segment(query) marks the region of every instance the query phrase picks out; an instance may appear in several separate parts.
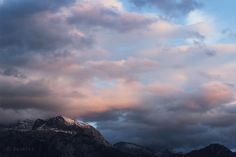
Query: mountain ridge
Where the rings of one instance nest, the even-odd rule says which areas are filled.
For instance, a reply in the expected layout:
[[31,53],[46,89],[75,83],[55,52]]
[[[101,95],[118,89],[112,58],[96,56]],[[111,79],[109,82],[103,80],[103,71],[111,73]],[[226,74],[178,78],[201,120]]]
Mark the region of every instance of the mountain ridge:
[[203,148],[196,150],[194,150],[186,154],[184,157],[236,157],[236,156],[231,150],[224,146],[225,145],[218,144],[214,143],[216,144],[211,144]]
[[128,142],[119,142],[113,145],[106,140],[99,131],[89,124],[81,122],[62,116],[57,116],[45,120],[41,119],[38,119],[34,121],[30,120],[21,121],[10,125],[1,126],[0,131],[0,157],[49,157],[47,156],[54,157],[236,157],[235,153],[234,153],[223,145],[217,144],[211,144],[206,147],[183,154],[175,153],[171,151],[155,152],[150,150],[150,149],[140,145]]

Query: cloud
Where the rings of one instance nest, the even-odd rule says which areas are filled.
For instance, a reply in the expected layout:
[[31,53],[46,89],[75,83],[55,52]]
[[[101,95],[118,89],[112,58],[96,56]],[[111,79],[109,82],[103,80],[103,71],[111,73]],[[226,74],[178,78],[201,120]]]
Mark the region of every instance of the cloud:
[[113,9],[120,11],[124,11],[125,10],[122,2],[118,0],[103,0],[97,1],[91,0],[87,0],[87,2],[92,3],[96,5],[103,5],[103,6],[108,8]]
[[[46,112],[69,115],[73,117],[91,112],[103,112],[112,108],[127,108],[136,104],[136,95],[135,93],[136,85],[130,85],[139,79],[139,75],[157,68],[157,62],[152,60],[132,57],[120,60],[107,60],[106,56],[107,51],[102,48],[96,48],[92,28],[101,27],[106,28],[120,32],[145,27],[152,21],[151,19],[139,14],[126,12],[121,9],[121,5],[115,1],[102,1],[101,3],[74,1],[73,0],[63,1],[34,2],[31,0],[18,1],[12,0],[10,1],[4,1],[0,8],[0,18],[3,21],[0,25],[0,84],[1,88],[0,93],[0,109],[4,112],[23,112],[23,110],[34,110],[42,112]],[[114,89],[118,91],[118,95],[113,93]],[[108,81],[103,89],[104,80]],[[114,99],[121,100],[114,103]],[[129,88],[124,86],[129,83]],[[85,26],[90,29],[84,29]],[[16,120],[16,117],[11,120]],[[106,86],[110,84],[109,88]]]
[[31,0],[27,0],[19,1],[12,0],[6,1],[0,6],[0,20],[2,21],[0,25],[0,53],[1,51],[0,64],[2,65],[11,64],[20,65],[26,63],[31,60],[36,56],[42,54],[46,55],[54,53],[63,53],[69,49],[80,48],[86,47],[92,43],[92,39],[86,36],[78,29],[73,29],[66,21],[66,16],[59,10],[63,7],[70,6],[74,1],[70,0],[66,1],[58,1],[36,2]]
[[[13,74],[7,75],[0,75],[0,108],[5,109],[23,110],[24,109],[37,109],[41,111],[47,111],[54,113],[69,115],[73,117],[80,115],[84,115],[88,113],[93,113],[102,112],[113,109],[126,108],[136,105],[138,100],[139,76],[141,73],[145,73],[156,69],[158,65],[154,60],[131,58],[130,59],[117,61],[89,61],[82,64],[73,64],[65,65],[67,64],[60,65],[60,63],[55,62],[53,67],[44,69],[42,66],[36,73],[34,68],[24,68],[26,77],[18,77],[18,72],[13,71]],[[117,93],[112,92],[117,90]],[[114,100],[118,100],[115,103]]]
[[235,38],[236,36],[236,32],[235,32],[231,29],[227,28],[229,29],[226,29],[222,30],[222,34],[229,36],[227,37]]
[[59,101],[53,100],[51,94],[52,96],[53,91],[50,90],[48,86],[45,82],[39,80],[37,81],[30,81],[26,82],[9,78],[3,79],[2,77],[0,80],[1,91],[0,89],[0,108],[3,109],[21,110],[24,109],[36,109],[49,110],[53,110],[59,103]]
[[75,0],[57,0],[59,1],[54,0],[45,2],[37,1],[37,2],[30,0],[24,0],[20,1],[16,0],[3,0],[2,4],[0,7],[1,11],[1,15],[0,17],[2,18],[6,17],[7,20],[5,21],[11,20],[7,18],[11,18],[10,17],[14,19],[20,18],[24,18],[30,15],[39,13],[40,12],[47,11],[52,12],[50,11],[55,11],[64,6],[67,6],[75,2]]
[[140,59],[134,58],[130,58],[126,60],[112,61],[104,61],[88,62],[85,66],[85,71],[91,71],[92,75],[103,78],[127,78],[127,80],[133,79],[131,78],[135,79],[135,75],[140,73],[155,70],[158,66],[158,62],[148,59]]
[[143,0],[129,0],[138,7],[145,7],[143,6],[153,7],[161,10],[165,14],[169,16],[173,16],[175,17],[179,15],[185,15],[189,13],[191,11],[195,9],[200,7],[202,5],[196,0],[179,0],[181,1],[173,0],[164,0],[166,1],[160,0],[147,0],[149,1]]
[[[156,149],[159,147],[176,148],[185,148],[187,149],[211,142],[216,142],[227,143],[228,139],[224,139],[221,134],[222,132],[227,131],[227,127],[234,125],[232,118],[234,117],[232,114],[228,115],[226,109],[221,108],[225,105],[224,104],[233,101],[233,94],[228,86],[218,82],[210,82],[205,84],[198,90],[191,92],[184,91],[181,89],[167,85],[159,85],[151,86],[145,89],[141,87],[142,93],[140,105],[126,109],[111,110],[100,114],[88,114],[83,117],[83,120],[95,122],[98,129],[100,129],[105,135],[108,138],[113,142],[122,141],[130,141],[150,146]],[[228,123],[224,123],[224,121],[231,119]],[[216,121],[220,118],[223,121]],[[189,143],[190,140],[194,142]]]
[[14,109],[4,109],[0,108],[0,112],[1,116],[0,123],[2,125],[7,124],[18,121],[22,120],[26,120],[28,119],[33,120],[37,117],[46,118],[53,115],[53,113],[42,111],[31,109],[16,110]]
[[[226,103],[233,101],[233,93],[230,88],[226,85],[219,82],[211,82],[204,84],[200,87],[202,88],[196,88],[192,90],[194,91],[188,92],[177,88],[166,86],[160,86],[160,85],[152,87],[148,87],[149,91],[150,91],[146,96],[144,100],[143,104],[149,104],[153,107],[154,107],[156,103],[158,107],[158,105],[164,106],[165,109],[172,111],[178,111],[183,112],[187,111],[196,112],[204,112],[223,104]],[[168,93],[164,95],[159,93]]]
[[16,68],[9,67],[7,68],[1,68],[0,71],[0,75],[11,76],[19,78],[23,78],[22,79],[26,77],[23,73]]
[[117,3],[112,3],[104,1],[102,3],[84,2],[76,2],[73,0],[49,1],[45,3],[41,2],[35,2],[31,0],[24,0],[20,2],[12,0],[13,1],[7,1],[2,4],[0,10],[0,20],[3,21],[0,25],[0,35],[1,33],[0,42],[0,64],[3,65],[11,64],[19,66],[43,57],[47,55],[47,58],[51,56],[62,56],[71,55],[75,57],[81,57],[80,53],[83,51],[87,51],[87,52],[95,46],[95,41],[92,30],[98,27],[123,32],[144,28],[155,20],[136,13],[131,13],[116,9]]
[[126,32],[135,29],[139,29],[144,28],[149,24],[156,20],[143,16],[136,13],[131,13],[117,10],[113,8],[105,6],[105,5],[89,3],[80,3],[82,4],[75,5],[71,10],[71,15],[68,20],[70,23],[75,24],[79,26],[83,26],[86,28],[90,28],[90,27],[94,28],[99,27],[107,29],[115,30],[121,32]]

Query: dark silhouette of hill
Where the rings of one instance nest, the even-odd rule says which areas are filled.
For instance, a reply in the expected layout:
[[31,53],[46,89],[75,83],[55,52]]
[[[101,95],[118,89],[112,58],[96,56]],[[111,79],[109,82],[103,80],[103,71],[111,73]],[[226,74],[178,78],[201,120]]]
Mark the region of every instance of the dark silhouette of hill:
[[197,150],[192,151],[186,154],[184,157],[235,157],[236,155],[230,150],[224,146],[219,144],[212,144],[204,148]]

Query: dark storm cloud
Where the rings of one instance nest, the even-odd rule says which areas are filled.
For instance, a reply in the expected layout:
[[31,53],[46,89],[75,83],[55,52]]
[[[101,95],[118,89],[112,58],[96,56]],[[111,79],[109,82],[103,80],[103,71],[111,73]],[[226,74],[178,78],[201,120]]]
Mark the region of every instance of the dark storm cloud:
[[143,105],[128,109],[113,110],[100,114],[92,114],[83,117],[85,121],[96,122],[97,128],[105,134],[105,136],[113,142],[123,141],[129,141],[150,146],[154,148],[163,147],[161,146],[172,148],[184,148],[188,149],[194,147],[198,147],[205,144],[206,145],[212,142],[226,143],[230,141],[221,134],[232,128],[236,127],[233,120],[235,116],[233,114],[229,114],[226,108],[222,107],[223,104],[233,101],[232,92],[226,85],[213,83],[209,85],[204,86],[200,89],[195,91],[191,94],[180,92],[181,91],[169,92],[167,95],[160,91],[154,92],[153,89],[149,96],[147,94],[141,103]]
[[156,8],[161,10],[162,11],[167,15],[171,16],[175,16],[174,17],[179,15],[186,14],[195,9],[201,6],[201,4],[196,0],[129,0],[133,3],[138,7],[142,7],[146,6],[151,7],[156,7]]
[[47,112],[38,110],[30,109],[21,109],[17,110],[13,109],[4,109],[0,108],[0,116],[1,114],[0,123],[0,128],[3,123],[3,125],[5,124],[9,125],[9,123],[11,123],[22,120],[30,119],[34,120],[36,117],[39,118],[44,118],[44,119],[48,117],[53,115],[53,113],[51,112]]
[[[188,148],[186,149],[197,147],[211,143],[218,142],[227,144],[230,140],[228,136],[224,136],[224,133],[228,131],[236,128],[232,119],[236,118],[234,115],[230,115],[227,119],[231,121],[225,123],[229,125],[223,125],[226,119],[218,121],[215,119],[220,119],[224,117],[218,116],[213,117],[207,116],[203,114],[189,113],[172,112],[162,111],[151,111],[152,109],[148,110],[135,110],[111,111],[112,113],[106,113],[109,114],[113,114],[113,116],[119,115],[118,117],[104,120],[101,118],[102,121],[98,121],[94,120],[96,123],[97,127],[109,140],[113,142],[124,141],[130,141],[136,143],[142,144],[154,148],[162,147],[171,148]],[[88,119],[88,121],[92,121],[94,119]],[[235,135],[230,137],[235,139]],[[96,118],[100,120],[99,116]],[[119,111],[119,114],[115,113]],[[204,118],[200,117],[204,115]]]
[[21,97],[33,96],[31,97],[40,96],[44,96],[49,95],[50,91],[46,85],[41,81],[37,81],[26,83],[17,84],[6,82],[8,81],[1,81],[0,88],[0,96],[3,97],[17,97],[17,96]]
[[51,96],[51,91],[46,84],[42,81],[32,81],[27,83],[17,82],[4,81],[0,81],[0,108],[5,109],[23,109],[32,108],[37,109],[35,108],[41,109],[45,109],[52,110],[58,102],[51,100],[50,94]]

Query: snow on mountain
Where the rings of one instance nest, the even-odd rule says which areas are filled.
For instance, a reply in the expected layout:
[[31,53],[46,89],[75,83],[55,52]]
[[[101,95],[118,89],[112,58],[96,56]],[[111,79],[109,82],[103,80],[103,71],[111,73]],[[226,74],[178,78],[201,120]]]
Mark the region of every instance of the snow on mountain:
[[88,124],[71,119],[63,116],[56,116],[58,117],[54,117],[47,120],[42,120],[40,119],[36,120],[33,126],[33,130],[46,130],[48,129],[60,131],[74,131],[76,132],[80,129],[93,129],[93,127]]

